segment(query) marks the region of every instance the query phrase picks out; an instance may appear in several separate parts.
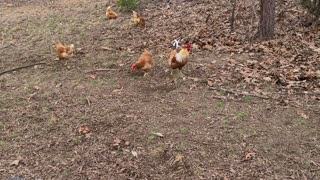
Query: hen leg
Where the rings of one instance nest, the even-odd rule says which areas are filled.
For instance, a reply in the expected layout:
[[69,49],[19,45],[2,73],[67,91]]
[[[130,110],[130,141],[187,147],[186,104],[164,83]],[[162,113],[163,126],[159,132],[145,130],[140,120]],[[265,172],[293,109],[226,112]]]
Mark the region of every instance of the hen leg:
[[180,78],[181,77],[185,77],[185,76],[180,68],[179,73]]

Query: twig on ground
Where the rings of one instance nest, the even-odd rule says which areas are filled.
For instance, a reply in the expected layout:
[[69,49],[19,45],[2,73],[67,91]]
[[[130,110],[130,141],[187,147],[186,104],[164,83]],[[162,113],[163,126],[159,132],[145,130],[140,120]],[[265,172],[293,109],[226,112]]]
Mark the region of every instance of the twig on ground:
[[211,16],[211,14],[208,14],[208,15],[205,22],[207,24]]
[[88,96],[86,99],[88,105],[90,106],[91,104],[91,102]]
[[109,47],[101,47],[101,49],[106,50],[112,51],[113,49]]
[[0,76],[4,74],[12,72],[18,70],[30,67],[37,65],[47,64],[43,62],[40,63],[36,63],[24,66],[20,67],[19,67],[5,71],[0,73]]

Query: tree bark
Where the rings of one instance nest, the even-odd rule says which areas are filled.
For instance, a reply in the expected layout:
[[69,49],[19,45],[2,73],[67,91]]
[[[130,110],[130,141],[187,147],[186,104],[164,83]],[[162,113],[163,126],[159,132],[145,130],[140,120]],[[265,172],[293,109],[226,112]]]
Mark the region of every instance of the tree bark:
[[236,0],[231,0],[232,6],[232,15],[231,13],[230,23],[231,27],[229,28],[231,28],[231,32],[234,32],[234,28],[235,18],[235,14],[236,4]]
[[258,34],[261,40],[269,40],[274,38],[275,19],[275,0],[260,0],[260,21]]

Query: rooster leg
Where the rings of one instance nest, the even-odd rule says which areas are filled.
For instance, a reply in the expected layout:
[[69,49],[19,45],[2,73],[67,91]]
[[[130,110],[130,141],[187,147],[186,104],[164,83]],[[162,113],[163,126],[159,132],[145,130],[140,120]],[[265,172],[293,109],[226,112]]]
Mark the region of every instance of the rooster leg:
[[179,71],[180,70],[176,69],[173,71],[172,79],[175,84],[180,77],[179,72]]
[[183,70],[179,70],[179,77],[183,77],[181,78],[185,77],[185,76],[182,71]]
[[182,78],[184,80],[185,80],[185,76],[182,72],[182,70],[178,70],[177,73],[177,79]]

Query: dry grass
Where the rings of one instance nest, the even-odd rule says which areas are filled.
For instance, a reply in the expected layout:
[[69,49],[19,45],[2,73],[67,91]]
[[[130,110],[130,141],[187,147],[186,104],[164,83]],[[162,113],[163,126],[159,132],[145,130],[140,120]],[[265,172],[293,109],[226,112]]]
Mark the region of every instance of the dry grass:
[[[26,179],[208,179],[319,179],[320,158],[319,135],[319,104],[306,104],[300,107],[284,107],[271,100],[262,100],[251,97],[244,97],[237,100],[230,99],[227,93],[221,92],[228,99],[215,99],[216,94],[200,81],[189,79],[173,84],[168,82],[164,57],[166,47],[171,40],[166,33],[164,39],[159,39],[160,35],[151,33],[157,28],[164,32],[165,27],[155,21],[161,13],[160,7],[165,7],[164,3],[145,3],[142,7],[152,11],[145,12],[146,16],[152,16],[155,23],[147,25],[146,29],[134,29],[129,26],[130,13],[122,12],[118,21],[107,21],[104,16],[105,2],[87,1],[59,1],[49,4],[33,1],[28,4],[20,2],[8,8],[5,3],[0,5],[0,12],[7,15],[0,18],[0,31],[4,33],[5,47],[0,48],[0,71],[31,63],[43,61],[47,64],[0,76],[0,172],[1,179],[22,177]],[[206,79],[211,72],[211,61],[223,62],[222,58],[212,51],[199,52],[195,51],[192,56],[192,61],[183,72],[190,78]],[[157,56],[157,66],[150,77],[144,78],[138,73],[132,73],[129,67],[138,56],[143,48],[143,41]],[[73,61],[62,62],[55,61],[54,46],[53,41],[58,38],[67,43],[73,43],[79,48]],[[118,70],[93,73],[97,78],[92,80],[86,72],[98,68],[110,68]],[[77,132],[81,126],[89,127],[91,133],[86,135]],[[249,160],[245,159],[246,153],[255,152],[256,156]],[[9,164],[21,157],[19,166]],[[306,113],[309,119],[302,118],[298,111]],[[164,134],[162,138],[151,134],[155,132]],[[101,50],[101,47],[111,47],[112,51]],[[188,0],[187,5],[191,7],[194,2]],[[173,27],[168,31],[175,31]],[[134,52],[129,53],[127,48]]]

